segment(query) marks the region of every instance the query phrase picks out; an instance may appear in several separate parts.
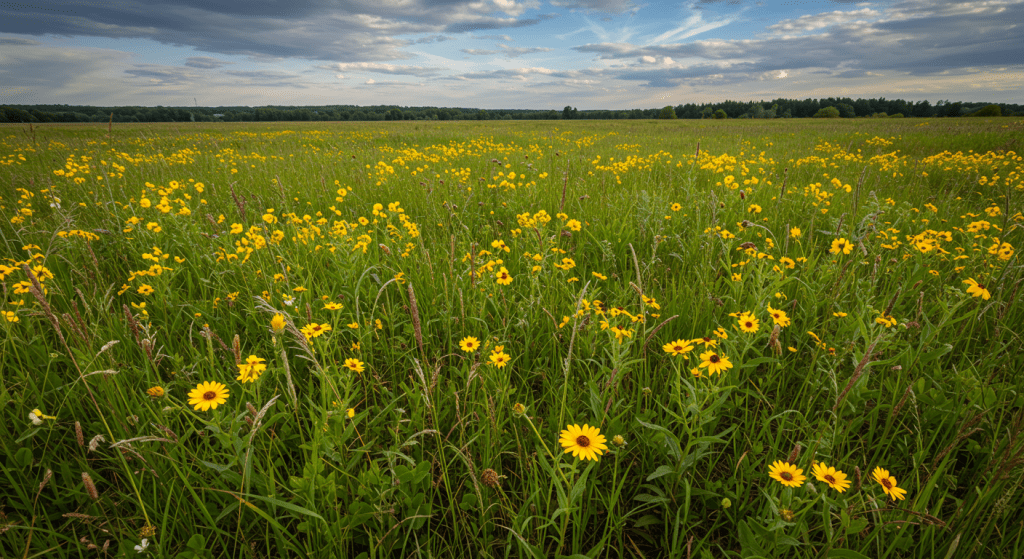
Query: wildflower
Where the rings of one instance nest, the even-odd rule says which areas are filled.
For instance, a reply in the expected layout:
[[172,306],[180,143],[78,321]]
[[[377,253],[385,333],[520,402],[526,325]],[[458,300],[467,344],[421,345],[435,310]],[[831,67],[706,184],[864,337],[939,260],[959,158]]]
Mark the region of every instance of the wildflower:
[[264,359],[254,355],[250,355],[245,362],[238,365],[239,369],[239,376],[235,379],[244,383],[251,382],[255,382],[267,367]]
[[738,317],[739,326],[742,331],[746,333],[756,333],[759,329],[759,320],[749,313],[743,313]]
[[769,476],[778,481],[785,487],[800,487],[806,479],[802,470],[797,468],[793,465],[777,459],[771,466],[769,470]]
[[498,285],[509,285],[513,279],[505,267],[501,267],[499,271],[495,275]]
[[777,309],[773,309],[769,304],[767,309],[772,318],[774,324],[782,327],[786,327],[790,325],[791,321],[787,315],[784,311]]
[[743,281],[742,280],[742,275],[739,273],[733,273],[731,277],[732,281],[737,282]]
[[142,295],[147,296],[154,292],[154,288],[148,284],[144,284],[138,288],[138,293]]
[[460,348],[464,351],[468,353],[473,353],[480,347],[480,343],[478,339],[472,336],[468,336],[459,341]]
[[633,332],[632,330],[628,330],[620,326],[615,326],[610,329],[615,335],[617,340],[620,344],[623,342],[623,338],[632,337]]
[[677,212],[681,210],[682,209],[682,205],[678,203],[673,203],[670,208],[672,211]]
[[353,322],[346,325],[346,326],[351,329],[357,329],[360,327],[359,326],[358,322]]
[[525,415],[526,411],[526,406],[518,402],[513,405],[512,410],[513,414],[517,417],[521,417]]
[[719,355],[713,351],[708,351],[700,354],[701,363],[698,367],[707,368],[709,375],[722,372],[733,367],[727,356]]
[[614,435],[611,442],[617,447],[621,448],[625,447],[627,443],[623,436],[619,435]]
[[796,227],[792,227],[791,229],[790,227],[790,237],[794,238],[798,238],[801,237],[801,232],[800,228]]
[[897,479],[891,476],[888,470],[877,467],[872,472],[873,479],[882,485],[885,493],[894,500],[904,500],[907,490],[897,487]]
[[822,463],[815,462],[812,467],[812,473],[816,479],[825,483],[830,487],[841,493],[846,491],[850,486],[851,482],[847,478],[846,474],[841,471],[837,470],[833,467],[829,467]]
[[784,265],[787,269],[794,269],[795,267],[795,262],[791,259],[787,257],[784,257],[780,258],[780,263]]
[[833,254],[840,254],[846,255],[852,252],[853,246],[844,238],[834,239],[829,252]]
[[508,354],[506,354],[502,351],[497,351],[492,353],[489,357],[491,364],[498,368],[502,368],[505,367],[511,358]]
[[42,425],[45,420],[54,420],[57,418],[53,416],[44,415],[42,411],[38,409],[33,409],[29,414],[29,418],[33,425]]
[[332,330],[332,327],[328,324],[309,323],[300,330],[308,340],[318,337],[328,331]]
[[728,339],[728,335],[727,331],[723,328],[719,327],[713,332],[715,336],[721,339]]
[[281,333],[284,329],[286,324],[283,314],[275,314],[270,323],[271,329],[274,333]]
[[134,545],[134,550],[139,554],[145,553],[149,545],[148,539],[143,538],[139,545]]
[[363,372],[365,370],[364,363],[358,359],[354,358],[347,358],[344,363],[343,366],[349,369],[354,372],[359,373]]
[[703,344],[707,348],[713,348],[717,346],[718,340],[713,339],[709,337],[703,337],[701,338],[696,338],[692,341],[696,344]]
[[12,323],[16,323],[20,321],[20,320],[16,313],[12,311],[2,311],[1,313],[6,321]]
[[837,311],[838,312],[833,312],[833,316],[838,318],[842,318],[848,316],[848,313]]
[[325,302],[323,309],[326,310],[332,310],[330,311],[341,310],[343,307],[343,305],[333,302],[327,302],[326,304]]
[[595,271],[591,274],[595,277],[603,281],[603,280],[607,280],[607,276],[604,275]]
[[216,409],[217,406],[225,403],[229,395],[229,393],[225,385],[217,382],[204,382],[197,385],[197,387],[189,392],[189,399],[188,404],[194,406],[195,411],[206,411],[210,409]]
[[679,339],[675,341],[668,343],[663,346],[664,351],[674,356],[684,355],[694,349],[693,341]]
[[967,279],[962,283],[969,285],[967,292],[969,294],[973,297],[980,297],[984,300],[988,300],[992,297],[989,291],[984,285],[979,283],[972,278]]
[[599,457],[608,447],[604,444],[606,440],[597,427],[591,427],[586,424],[581,428],[575,424],[569,425],[560,434],[560,444],[565,449],[565,453],[571,453],[582,461],[587,459],[597,461]]
[[165,392],[164,388],[160,386],[154,386],[147,389],[147,393],[150,397],[154,398],[158,398],[164,396]]
[[896,325],[897,321],[893,316],[887,315],[883,312],[879,317],[875,319],[875,322],[889,328]]
[[355,414],[356,413],[354,408],[348,408],[346,412],[347,417],[351,419],[352,418],[354,418]]

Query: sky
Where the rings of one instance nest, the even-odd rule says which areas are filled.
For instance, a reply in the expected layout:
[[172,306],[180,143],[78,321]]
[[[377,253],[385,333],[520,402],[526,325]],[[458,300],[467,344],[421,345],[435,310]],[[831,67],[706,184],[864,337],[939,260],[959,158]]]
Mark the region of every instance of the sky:
[[500,109],[631,109],[706,102],[836,97],[1024,103],[1024,0],[769,1],[721,0],[654,2],[622,0],[188,0],[0,0],[0,104],[56,104],[114,106],[398,105]]

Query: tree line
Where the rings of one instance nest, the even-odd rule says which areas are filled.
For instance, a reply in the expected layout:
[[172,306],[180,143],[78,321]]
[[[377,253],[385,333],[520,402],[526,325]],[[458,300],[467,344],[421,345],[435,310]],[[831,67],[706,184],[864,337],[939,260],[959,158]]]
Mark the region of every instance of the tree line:
[[939,101],[934,104],[928,101],[909,102],[904,100],[835,98],[815,99],[780,99],[770,101],[727,101],[699,104],[690,103],[660,108],[620,110],[579,110],[568,105],[561,111],[552,110],[409,107],[390,105],[365,106],[343,105],[314,106],[216,107],[142,107],[138,106],[108,107],[61,105],[16,105],[0,106],[0,123],[118,122],[217,122],[341,121],[450,120],[523,120],[638,119],[675,118],[683,119],[726,118],[798,118],[827,117],[832,118],[1005,116],[1024,115],[1024,105],[1003,103],[976,103]]

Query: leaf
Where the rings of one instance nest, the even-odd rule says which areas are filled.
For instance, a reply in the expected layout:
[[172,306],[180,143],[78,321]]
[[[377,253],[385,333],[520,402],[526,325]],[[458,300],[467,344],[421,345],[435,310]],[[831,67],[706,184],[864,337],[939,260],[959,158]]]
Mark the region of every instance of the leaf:
[[652,473],[646,478],[646,482],[675,472],[675,468],[665,465],[660,466]]

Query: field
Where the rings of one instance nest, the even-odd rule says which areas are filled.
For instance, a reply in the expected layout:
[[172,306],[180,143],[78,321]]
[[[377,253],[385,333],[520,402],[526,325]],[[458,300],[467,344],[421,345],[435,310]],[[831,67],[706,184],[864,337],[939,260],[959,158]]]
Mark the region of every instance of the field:
[[1024,178],[1021,119],[491,122],[0,127],[0,280],[4,296],[0,320],[0,555],[4,557],[673,557],[1020,557],[1024,552],[1024,312],[1020,256]]

